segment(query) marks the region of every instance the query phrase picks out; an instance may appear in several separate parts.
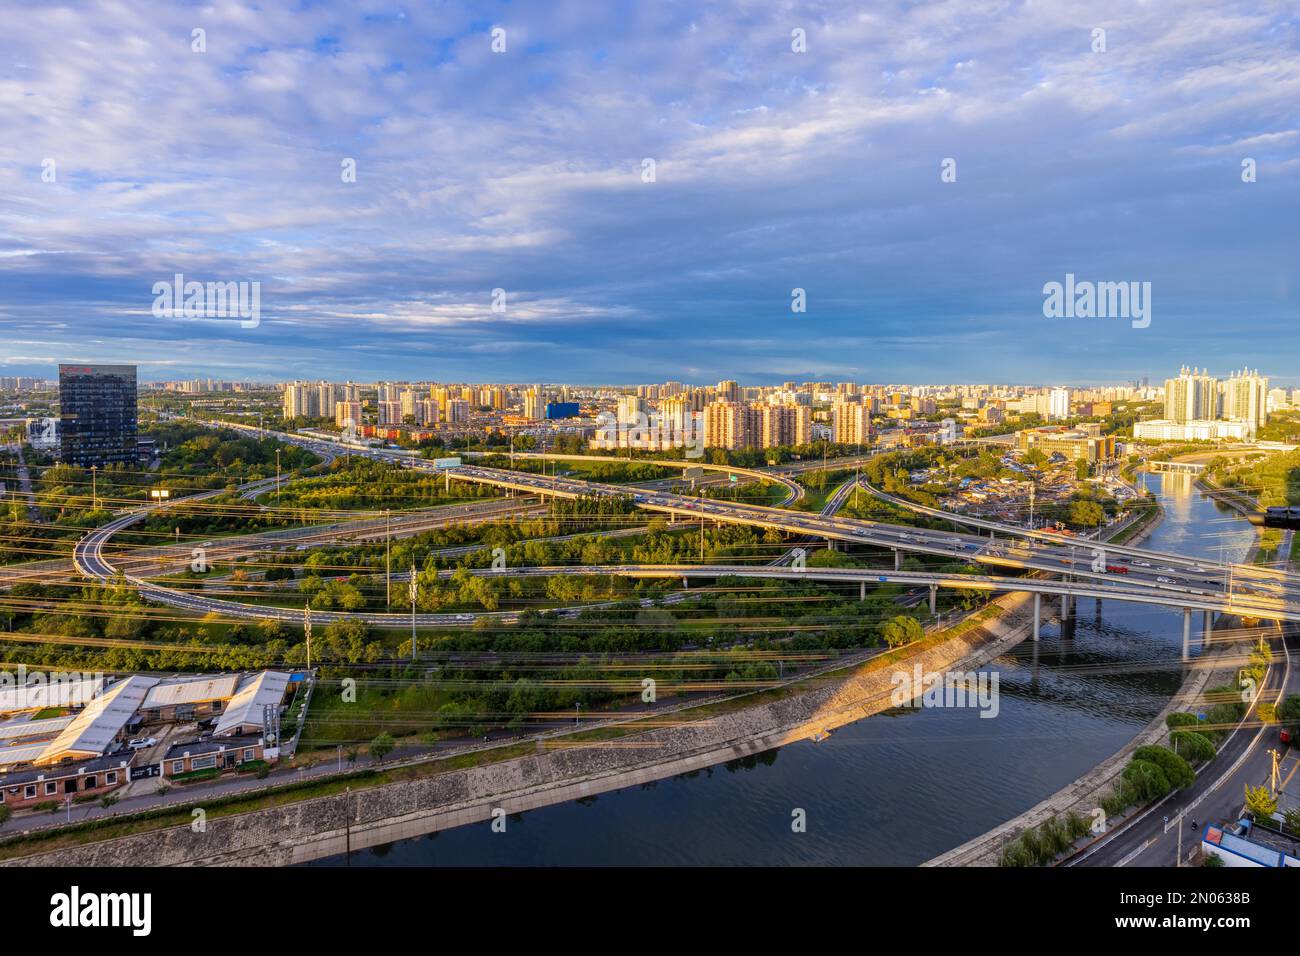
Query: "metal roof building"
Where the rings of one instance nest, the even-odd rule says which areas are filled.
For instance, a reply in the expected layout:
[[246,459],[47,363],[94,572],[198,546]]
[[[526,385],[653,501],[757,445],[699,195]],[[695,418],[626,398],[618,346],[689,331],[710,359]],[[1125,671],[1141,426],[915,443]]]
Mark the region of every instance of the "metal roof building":
[[36,720],[12,720],[0,723],[0,747],[4,747],[8,741],[15,741],[27,738],[36,738],[51,739],[71,724],[76,717],[70,715]]
[[0,712],[6,712],[57,706],[83,706],[100,693],[106,680],[101,676],[72,679],[64,679],[57,673],[51,678],[35,682],[28,681],[25,685],[0,688]]
[[136,675],[124,679],[112,685],[77,714],[73,720],[47,747],[35,762],[42,765],[57,763],[64,759],[82,759],[101,756],[108,751],[121,731],[133,717],[150,690],[160,681],[156,678]]
[[249,733],[263,733],[265,706],[272,705],[278,708],[282,702],[291,677],[284,672],[263,671],[246,679],[229,703],[213,731],[214,736],[222,736]]
[[141,705],[144,710],[158,709],[170,706],[230,698],[235,695],[240,679],[238,675],[217,675],[192,678],[164,679],[150,690]]
[[33,763],[44,751],[48,745],[48,742],[38,742],[33,744],[22,744],[11,747],[0,747],[0,769],[7,771],[15,766]]

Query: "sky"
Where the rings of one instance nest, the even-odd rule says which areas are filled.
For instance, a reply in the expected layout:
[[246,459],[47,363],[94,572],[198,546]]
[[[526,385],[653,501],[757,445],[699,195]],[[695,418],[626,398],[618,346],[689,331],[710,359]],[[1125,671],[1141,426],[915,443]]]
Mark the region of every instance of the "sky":
[[[1300,382],[1300,10],[1293,2],[904,2],[378,3],[106,2],[0,3],[0,374],[53,375],[57,361],[138,363],[142,380],[206,377],[276,381],[299,377],[616,384],[667,380],[1100,383],[1166,377],[1186,363],[1221,373],[1247,365],[1284,382]],[[1046,317],[1044,284],[1077,281],[1150,283],[1150,325],[1121,317]],[[258,322],[155,313],[155,283],[186,280],[259,283]]]

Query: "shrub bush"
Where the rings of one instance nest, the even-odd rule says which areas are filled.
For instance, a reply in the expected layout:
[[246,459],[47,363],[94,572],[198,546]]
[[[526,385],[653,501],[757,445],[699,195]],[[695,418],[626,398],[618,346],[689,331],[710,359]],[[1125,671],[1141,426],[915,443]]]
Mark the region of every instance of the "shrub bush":
[[1196,731],[1181,730],[1170,733],[1171,744],[1178,755],[1189,761],[1200,763],[1213,759],[1217,752],[1215,747],[1208,736]]
[[1164,747],[1151,745],[1139,747],[1134,752],[1133,759],[1148,761],[1160,767],[1172,788],[1181,789],[1192,784],[1195,774],[1191,767],[1183,757]]

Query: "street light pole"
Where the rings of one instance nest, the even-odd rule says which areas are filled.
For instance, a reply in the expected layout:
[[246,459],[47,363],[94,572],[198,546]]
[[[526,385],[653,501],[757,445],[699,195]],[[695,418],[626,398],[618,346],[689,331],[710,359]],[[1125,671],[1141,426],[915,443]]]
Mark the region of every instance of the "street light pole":
[[97,494],[97,465],[91,465],[92,477],[92,510],[98,511]]
[[411,604],[411,641],[412,645],[411,652],[411,658],[413,662],[416,658],[416,605],[418,589],[416,569],[413,561],[411,567],[411,575],[409,585],[409,592]]
[[385,537],[386,545],[386,604],[391,610],[391,542],[390,511],[386,507],[385,512],[385,519],[386,533]]

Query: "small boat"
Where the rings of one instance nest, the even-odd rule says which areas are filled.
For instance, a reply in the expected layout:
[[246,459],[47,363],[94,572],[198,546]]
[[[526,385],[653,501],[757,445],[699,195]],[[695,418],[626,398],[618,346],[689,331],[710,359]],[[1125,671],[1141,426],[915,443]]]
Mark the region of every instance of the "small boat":
[[824,741],[831,736],[831,731],[823,728],[812,736],[813,741],[819,743]]

